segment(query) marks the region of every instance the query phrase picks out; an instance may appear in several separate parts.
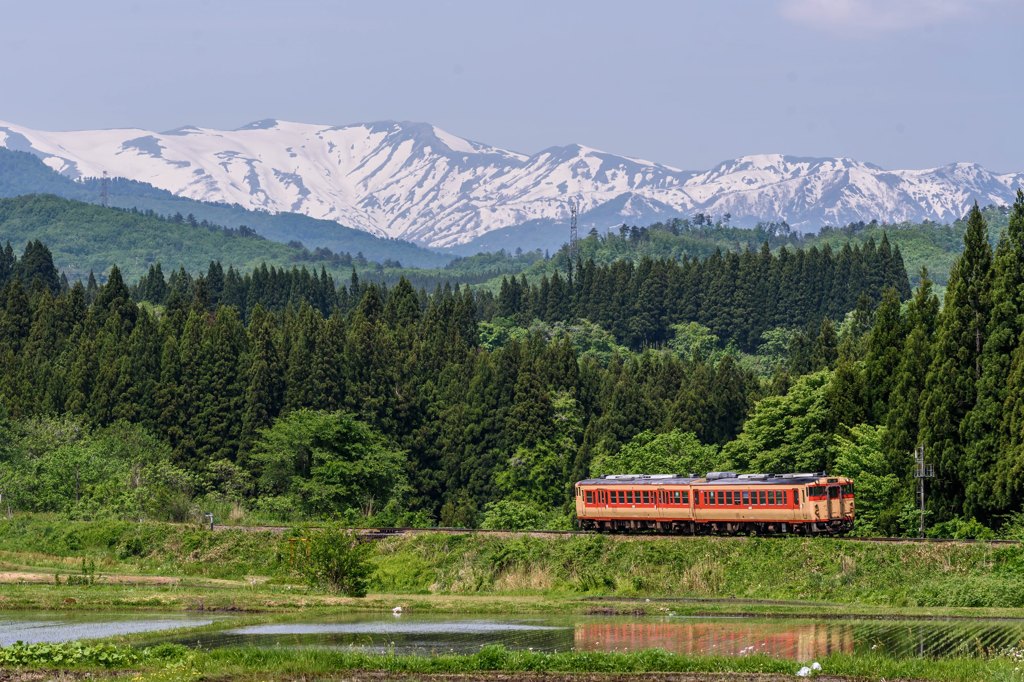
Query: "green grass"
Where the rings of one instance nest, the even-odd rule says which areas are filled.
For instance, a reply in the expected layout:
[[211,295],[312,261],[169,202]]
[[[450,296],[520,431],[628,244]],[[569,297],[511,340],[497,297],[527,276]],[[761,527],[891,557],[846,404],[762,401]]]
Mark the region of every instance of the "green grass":
[[81,557],[95,559],[97,571],[241,580],[253,575],[281,578],[289,574],[289,543],[285,537],[278,533],[229,531],[212,533],[196,525],[111,520],[97,521],[68,521],[52,515],[24,514],[0,522],[0,561],[9,565],[23,558],[27,569],[51,569],[65,573],[74,569]]
[[[818,602],[890,608],[1024,608],[1024,545],[870,543],[821,538],[727,538],[486,535],[423,533],[376,542],[371,559],[375,567],[369,586],[371,593],[433,596],[575,598],[596,596],[656,598],[661,597]],[[222,606],[258,593],[262,602],[312,600],[328,596],[304,589],[292,563],[301,559],[285,534],[231,530],[212,532],[194,526],[116,521],[68,521],[46,516],[22,515],[0,522],[0,570],[66,576],[80,574],[82,559],[95,564],[97,586],[62,585],[54,594],[110,603],[122,596],[135,604],[152,599],[183,605],[196,594],[216,587]],[[3,597],[29,605],[45,601],[45,586],[5,586]],[[173,577],[176,584],[119,586],[110,584],[118,574]]]
[[[500,646],[485,646],[477,653],[427,656],[362,653],[358,651],[233,647],[198,652],[171,645],[142,649],[104,645],[33,645],[0,649],[0,662],[9,667],[80,669],[102,670],[131,669],[139,672],[132,679],[247,679],[257,674],[263,679],[329,675],[344,671],[381,671],[398,675],[467,674],[486,672],[516,673],[525,678],[542,673],[732,673],[793,675],[803,662],[756,655],[738,657],[679,655],[655,649],[632,652],[574,652],[546,653],[508,650]],[[820,659],[824,674],[848,676],[855,679],[1021,680],[1018,663],[1009,657],[950,659],[893,659],[882,656],[833,655]]]
[[818,538],[684,538],[579,536],[570,538],[425,534],[387,540],[378,545],[379,566],[371,590],[385,592],[430,592],[464,594],[508,593],[666,597],[672,596],[821,601],[907,607],[1024,607],[1024,547],[1014,545],[954,544],[870,544]]

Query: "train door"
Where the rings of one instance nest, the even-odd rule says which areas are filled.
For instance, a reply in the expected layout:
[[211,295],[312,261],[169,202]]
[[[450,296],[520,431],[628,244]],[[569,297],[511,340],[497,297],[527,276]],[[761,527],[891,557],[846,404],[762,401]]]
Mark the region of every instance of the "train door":
[[827,486],[827,507],[829,519],[841,519],[843,516],[843,501],[841,493],[841,485],[836,484]]

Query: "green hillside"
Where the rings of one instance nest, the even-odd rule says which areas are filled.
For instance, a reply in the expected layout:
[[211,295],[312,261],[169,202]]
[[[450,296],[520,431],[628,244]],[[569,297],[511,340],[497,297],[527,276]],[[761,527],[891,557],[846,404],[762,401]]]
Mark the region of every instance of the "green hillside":
[[322,265],[337,273],[349,273],[351,265],[325,258],[317,259],[304,249],[268,240],[255,235],[168,219],[127,210],[103,207],[48,195],[30,195],[9,199],[0,199],[0,244],[10,242],[17,251],[30,240],[42,240],[53,252],[55,265],[72,280],[86,278],[90,271],[100,275],[116,264],[129,281],[134,281],[146,273],[150,266],[158,262],[168,271],[181,266],[191,272],[205,271],[212,259],[249,271],[263,263],[281,266],[305,265],[318,267]]

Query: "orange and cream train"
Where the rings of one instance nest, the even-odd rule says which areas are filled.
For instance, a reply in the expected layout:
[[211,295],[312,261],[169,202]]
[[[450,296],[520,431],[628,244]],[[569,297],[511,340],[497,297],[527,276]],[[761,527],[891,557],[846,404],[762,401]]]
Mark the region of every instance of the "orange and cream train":
[[578,482],[574,488],[577,523],[581,529],[600,531],[646,531],[693,534],[842,534],[852,529],[854,518],[854,491],[852,478],[829,476],[823,473],[761,474],[738,474],[731,472],[710,472],[704,477],[669,474],[612,475]]

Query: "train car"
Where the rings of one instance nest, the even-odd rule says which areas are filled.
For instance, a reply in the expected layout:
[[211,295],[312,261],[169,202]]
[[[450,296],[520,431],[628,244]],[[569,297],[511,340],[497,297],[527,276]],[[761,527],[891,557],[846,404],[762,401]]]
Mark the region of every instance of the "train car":
[[622,532],[639,531],[697,534],[842,534],[852,529],[855,510],[853,480],[843,477],[831,477],[824,473],[762,474],[737,474],[733,472],[711,472],[704,476],[665,474],[612,475],[578,482],[575,487],[575,503],[578,527],[585,530]]

